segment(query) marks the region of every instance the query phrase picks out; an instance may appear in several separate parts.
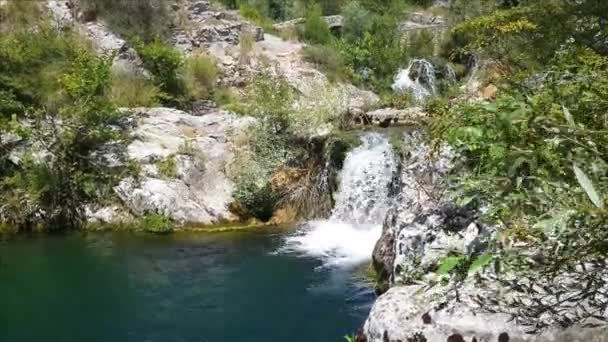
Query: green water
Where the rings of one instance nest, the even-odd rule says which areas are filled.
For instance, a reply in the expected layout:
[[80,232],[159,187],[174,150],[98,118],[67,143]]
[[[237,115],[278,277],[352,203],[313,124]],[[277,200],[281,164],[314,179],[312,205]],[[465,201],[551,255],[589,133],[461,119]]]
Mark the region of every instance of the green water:
[[363,322],[373,300],[371,291],[353,270],[319,268],[318,260],[274,253],[281,244],[284,232],[278,230],[200,235],[179,234],[168,236],[137,235],[113,233],[21,238],[0,242],[0,341],[215,341],[256,342],[343,341],[342,336],[353,331]]

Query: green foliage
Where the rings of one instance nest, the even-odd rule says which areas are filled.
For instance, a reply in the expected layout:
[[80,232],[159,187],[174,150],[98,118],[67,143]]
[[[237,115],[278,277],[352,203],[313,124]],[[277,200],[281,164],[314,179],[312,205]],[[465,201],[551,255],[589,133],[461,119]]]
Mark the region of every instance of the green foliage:
[[171,220],[167,217],[163,215],[159,214],[148,214],[143,216],[140,220],[139,224],[142,230],[150,233],[159,234],[168,234],[174,231],[174,225]]
[[185,91],[188,96],[193,99],[209,99],[212,95],[216,87],[218,74],[218,68],[215,61],[212,57],[205,55],[196,55],[187,59],[184,64],[180,75],[181,79],[184,84]]
[[139,54],[142,59],[145,68],[152,73],[157,84],[163,92],[167,95],[166,102],[170,102],[183,94],[183,87],[178,75],[178,73],[184,62],[179,52],[169,45],[165,43],[158,38],[156,38],[149,43],[145,43],[141,41],[136,41],[136,47]]
[[315,65],[332,81],[341,80],[347,80],[349,77],[349,70],[346,66],[341,55],[334,49],[328,46],[318,46],[307,46],[302,49],[302,54],[304,60]]
[[137,73],[126,71],[117,71],[112,73],[109,97],[113,104],[117,107],[131,108],[138,107],[152,107],[158,104],[161,96],[161,92],[158,86],[149,79],[144,76]]
[[94,20],[98,18],[102,19],[108,24],[111,31],[116,33],[128,39],[141,38],[146,41],[150,41],[157,37],[164,37],[168,35],[168,28],[169,14],[165,0],[81,0],[80,4],[86,20]]
[[[561,46],[569,41],[579,47],[589,49],[599,54],[608,55],[608,49],[606,45],[599,42],[608,37],[608,29],[600,23],[608,20],[608,3],[601,1],[581,1],[557,0],[548,2],[526,2],[520,6],[516,6],[491,12],[481,11],[482,15],[460,23],[455,28],[459,47],[468,50],[482,50],[484,54],[510,64],[521,69],[527,69],[538,68],[544,64],[549,63]],[[452,54],[458,54],[458,48],[454,48]]]
[[401,38],[397,33],[397,19],[389,15],[374,15],[371,20],[370,29],[363,34],[363,38],[353,42],[345,40],[341,40],[337,42],[337,47],[343,56],[346,63],[355,73],[355,81],[370,86],[380,93],[388,90],[393,81],[394,73],[407,59],[406,50]]
[[247,215],[257,218],[263,221],[268,221],[272,216],[279,197],[272,189],[272,187],[269,181],[262,181],[247,177],[248,178],[243,178],[236,184],[236,188],[233,194],[234,198],[244,210]]
[[[32,228],[33,224],[45,226],[50,229],[75,228],[80,227],[84,221],[84,205],[109,194],[121,171],[121,167],[111,167],[103,155],[97,152],[109,141],[119,138],[120,133],[111,127],[120,117],[120,113],[114,110],[107,96],[110,80],[110,58],[96,58],[88,52],[73,46],[75,56],[58,81],[63,90],[62,95],[65,100],[54,114],[36,110],[29,117],[32,121],[27,130],[30,138],[41,143],[42,155],[26,154],[17,169],[1,180],[0,215],[3,222],[24,229]],[[120,148],[112,152],[116,158],[121,158]],[[17,133],[25,132],[18,129]]]
[[264,129],[268,129],[271,134],[283,134],[289,131],[291,122],[290,117],[293,110],[292,106],[295,96],[291,87],[283,77],[274,75],[267,70],[254,78],[245,91],[245,110],[250,115],[259,118]]
[[353,1],[346,4],[342,10],[343,22],[342,35],[344,39],[350,42],[354,42],[362,38],[365,32],[369,31],[371,24],[371,13],[366,9],[357,1]]
[[330,30],[326,22],[321,16],[321,11],[318,6],[314,6],[309,9],[306,17],[302,33],[302,38],[307,42],[313,44],[327,44],[332,40],[332,35]]
[[3,106],[8,106],[10,110],[31,106],[46,106],[54,110],[61,105],[62,95],[61,91],[60,76],[68,70],[70,66],[68,61],[73,60],[76,56],[76,51],[84,48],[78,36],[71,32],[59,33],[43,24],[37,28],[37,33],[33,34],[25,29],[8,32],[0,35],[0,89],[3,94]]
[[176,162],[175,155],[170,155],[165,158],[158,160],[156,163],[156,167],[158,172],[160,176],[167,178],[175,178],[177,174],[177,167]]
[[253,22],[263,28],[265,32],[273,32],[273,20],[264,15],[260,13],[257,8],[246,5],[241,5],[239,10],[241,15],[245,18]]

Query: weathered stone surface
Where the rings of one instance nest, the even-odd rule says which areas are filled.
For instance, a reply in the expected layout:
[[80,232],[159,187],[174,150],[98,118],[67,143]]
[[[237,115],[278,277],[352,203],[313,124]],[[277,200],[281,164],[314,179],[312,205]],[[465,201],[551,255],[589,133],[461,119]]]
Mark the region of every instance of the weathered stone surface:
[[[194,116],[178,110],[166,108],[140,108],[133,111],[138,124],[132,133],[134,140],[127,148],[129,157],[142,165],[142,172],[140,181],[131,178],[121,181],[115,190],[123,202],[133,213],[140,215],[150,212],[161,213],[180,223],[208,224],[238,219],[229,211],[229,205],[233,202],[232,195],[233,185],[224,172],[225,165],[233,156],[233,137],[253,121],[249,118],[239,117],[233,114],[220,111],[212,112],[202,116]],[[172,157],[175,162],[174,175],[164,176],[159,173],[156,162]]]
[[[484,312],[470,308],[464,303],[444,308],[436,306],[434,297],[438,295],[439,291],[418,285],[394,287],[377,299],[364,326],[363,333],[369,342],[400,341],[416,341],[437,342],[456,341],[452,338],[460,336],[462,341],[468,341],[491,342],[500,341],[521,342],[525,341],[544,342],[593,342],[608,341],[608,329],[604,327],[582,329],[581,325],[564,331],[556,330],[548,331],[541,335],[535,335],[527,334],[511,320],[509,315],[497,313]],[[418,340],[413,338],[418,335]]]
[[99,208],[87,207],[85,209],[85,214],[89,223],[106,224],[117,224],[128,223],[133,221],[133,216],[126,212],[124,208],[117,205],[112,206]]
[[[304,23],[306,18],[297,18],[291,20],[279,23],[273,25],[273,28],[278,31],[286,30],[295,29],[295,27]],[[343,17],[340,15],[334,15],[330,16],[323,16],[322,19],[327,23],[328,27],[332,30],[340,30],[343,25]]]
[[421,107],[411,107],[405,109],[383,108],[367,112],[355,119],[356,122],[362,124],[371,124],[383,127],[387,127],[391,125],[414,125],[423,123],[423,120],[427,117],[427,113],[425,113]]
[[144,69],[142,61],[135,50],[129,46],[126,41],[110,31],[104,23],[100,21],[93,21],[82,23],[77,20],[78,12],[74,4],[67,0],[48,0],[46,4],[48,8],[55,26],[59,29],[63,29],[69,27],[75,28],[91,41],[96,52],[100,55],[115,55],[113,62],[113,66],[116,70],[139,73],[143,75],[149,75]]

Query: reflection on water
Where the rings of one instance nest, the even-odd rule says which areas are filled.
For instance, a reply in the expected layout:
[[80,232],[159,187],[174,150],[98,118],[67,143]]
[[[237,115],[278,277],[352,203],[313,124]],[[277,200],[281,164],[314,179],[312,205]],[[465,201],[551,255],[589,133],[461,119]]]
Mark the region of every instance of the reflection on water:
[[363,286],[352,271],[333,269],[317,269],[321,262],[313,258],[274,254],[283,239],[283,233],[276,231],[258,231],[236,234],[153,236],[149,235],[97,234],[24,238],[0,244],[0,341],[290,341],[342,341],[342,336],[356,329],[363,322],[373,298],[370,289]]

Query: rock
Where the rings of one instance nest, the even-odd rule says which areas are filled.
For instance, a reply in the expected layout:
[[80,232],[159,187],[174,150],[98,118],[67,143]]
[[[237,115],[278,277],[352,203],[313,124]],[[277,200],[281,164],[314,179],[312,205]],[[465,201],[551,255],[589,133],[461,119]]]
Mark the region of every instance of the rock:
[[[165,108],[138,108],[131,111],[138,122],[136,127],[131,134],[134,140],[127,148],[129,158],[142,164],[142,173],[140,182],[130,178],[125,179],[114,189],[126,206],[133,212],[139,215],[151,212],[161,213],[182,224],[210,224],[222,221],[234,221],[238,219],[228,208],[233,201],[232,195],[233,185],[224,172],[225,165],[233,158],[233,137],[254,121],[250,118],[238,117],[233,114],[221,111],[210,112],[203,116],[195,116],[175,109]],[[161,176],[156,167],[157,161],[173,157],[175,161],[175,175]]]
[[89,223],[104,224],[126,224],[133,221],[133,216],[128,213],[125,209],[117,205],[111,205],[113,206],[104,207],[95,209],[89,206],[85,208],[85,214]]
[[496,98],[497,93],[498,89],[494,84],[490,84],[483,89],[481,93],[483,98],[490,100],[495,100]]
[[116,70],[139,73],[145,76],[150,76],[143,68],[143,63],[135,50],[128,45],[126,41],[110,31],[108,27],[102,22],[95,22],[89,14],[85,13],[80,13],[83,18],[84,23],[81,23],[75,19],[79,14],[70,1],[65,1],[47,0],[46,4],[53,19],[55,26],[59,29],[65,29],[73,26],[92,42],[94,48],[97,54],[109,56],[115,54],[112,67]]
[[399,30],[403,32],[419,30],[425,29],[438,30],[446,29],[448,24],[446,19],[442,16],[435,15],[430,12],[424,12],[420,11],[418,12],[412,12],[408,13],[408,20],[403,22],[399,24]]
[[209,11],[210,5],[208,1],[197,1],[189,6],[188,5],[188,10],[190,11],[192,15],[200,15],[204,12]]
[[501,341],[568,342],[606,341],[606,334],[608,330],[605,326],[587,329],[577,327],[563,331],[557,330],[552,330],[538,336],[527,334],[510,319],[510,315],[484,312],[472,309],[465,304],[439,308],[435,306],[433,297],[438,295],[438,291],[418,285],[393,287],[377,299],[364,325],[363,332],[369,342],[384,342],[386,337],[391,341],[419,341],[434,342],[457,341]]
[[257,26],[253,28],[254,33],[253,35],[256,42],[263,41],[264,39],[264,32],[263,28]]
[[[290,30],[294,29],[299,25],[304,24],[306,18],[298,18],[275,24],[273,24],[273,28],[278,31]],[[343,25],[343,17],[340,15],[334,15],[330,16],[323,16],[322,18],[327,24],[331,31],[340,31]]]
[[427,115],[420,107],[411,107],[406,109],[384,108],[368,112],[354,119],[357,123],[378,125],[382,127],[386,127],[397,124],[406,125],[404,124],[413,125],[422,124]]

